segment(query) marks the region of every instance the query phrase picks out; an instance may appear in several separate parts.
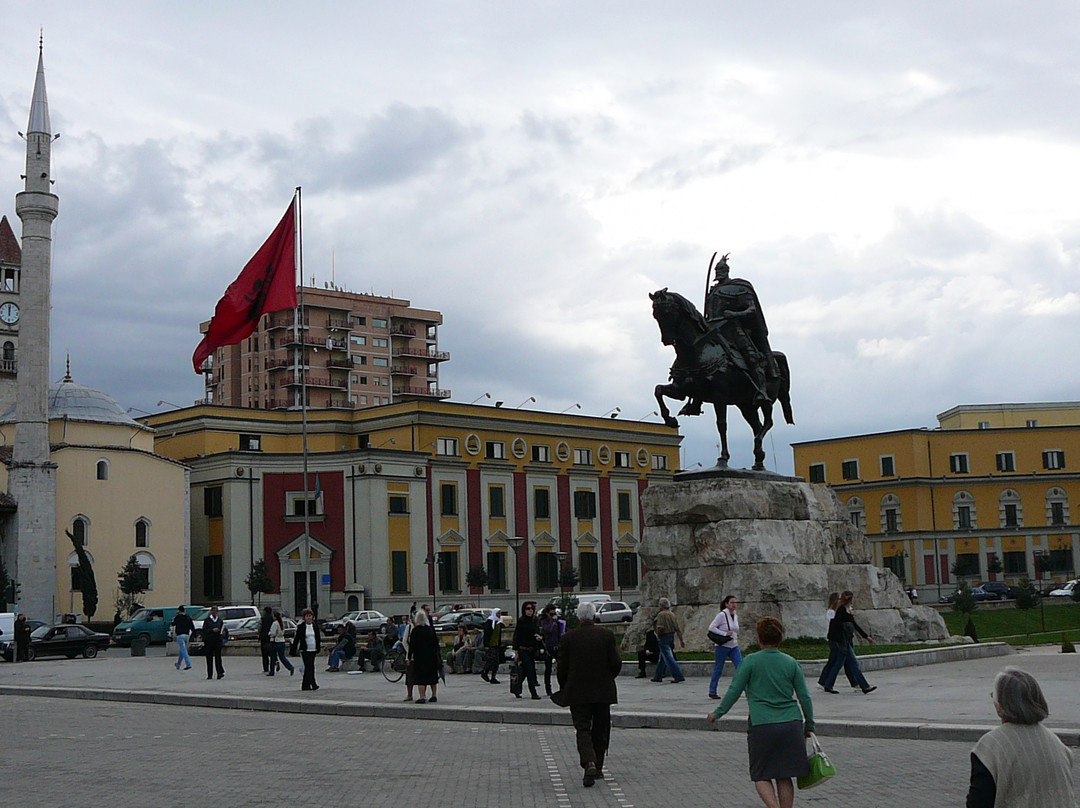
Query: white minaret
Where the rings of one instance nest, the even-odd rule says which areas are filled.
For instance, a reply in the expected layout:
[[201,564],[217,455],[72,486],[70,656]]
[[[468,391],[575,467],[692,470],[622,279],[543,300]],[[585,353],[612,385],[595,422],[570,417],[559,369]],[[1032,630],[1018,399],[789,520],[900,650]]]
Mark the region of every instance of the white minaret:
[[50,340],[51,225],[58,212],[58,197],[51,192],[51,131],[45,82],[41,45],[26,135],[26,168],[24,190],[16,195],[15,209],[22,225],[22,262],[20,296],[22,304],[18,361],[15,441],[9,473],[9,493],[17,504],[14,562],[8,573],[17,579],[21,590],[18,607],[32,619],[52,620],[56,613],[56,465],[50,462],[48,407]]

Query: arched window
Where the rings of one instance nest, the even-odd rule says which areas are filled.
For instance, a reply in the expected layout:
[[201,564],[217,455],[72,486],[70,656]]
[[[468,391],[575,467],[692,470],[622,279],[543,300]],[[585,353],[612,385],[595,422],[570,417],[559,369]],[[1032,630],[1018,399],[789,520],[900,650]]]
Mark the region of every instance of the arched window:
[[153,573],[156,560],[149,552],[139,552],[135,554],[136,563],[143,576],[143,585],[144,591],[153,591],[154,576]]
[[953,498],[953,526],[955,530],[973,530],[977,528],[975,501],[973,496],[968,491],[959,491]]
[[866,529],[865,511],[865,507],[863,502],[859,496],[852,496],[846,501],[845,506],[851,522],[855,527]]
[[5,341],[3,345],[3,360],[8,361],[14,361],[15,357],[15,347],[13,341]]
[[149,546],[150,524],[146,517],[142,517],[135,522],[135,546],[138,548],[145,548]]
[[1023,515],[1021,498],[1017,491],[1010,489],[1006,489],[999,495],[999,515],[1001,527],[1018,527],[1023,525]]
[[896,533],[902,531],[902,523],[900,501],[896,495],[889,493],[882,497],[880,510],[881,530],[884,533]]
[[1070,519],[1068,499],[1064,490],[1059,487],[1053,487],[1048,490],[1046,497],[1046,510],[1047,524],[1053,526],[1062,526],[1070,524]]
[[358,596],[354,595],[349,595],[347,599],[347,603],[346,607],[348,611],[359,611],[359,601]]
[[105,459],[99,459],[96,464],[96,479],[100,481],[108,480],[109,476],[109,461]]
[[[76,553],[72,551],[67,558],[67,565],[69,569],[70,577],[70,590],[73,592],[80,591],[82,587],[82,583],[80,575],[79,559]],[[87,556],[92,568],[94,564],[93,556],[87,552]]]
[[73,519],[71,527],[71,531],[75,544],[85,547],[89,541],[89,527],[90,523],[87,517],[80,515]]

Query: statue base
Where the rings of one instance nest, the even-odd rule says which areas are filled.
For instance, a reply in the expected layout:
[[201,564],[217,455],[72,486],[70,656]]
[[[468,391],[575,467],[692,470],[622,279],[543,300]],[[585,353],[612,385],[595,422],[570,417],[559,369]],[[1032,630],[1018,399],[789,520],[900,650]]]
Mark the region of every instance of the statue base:
[[677,476],[671,485],[648,487],[642,497],[645,526],[639,553],[648,570],[642,580],[643,606],[627,634],[625,646],[639,645],[655,613],[658,598],[668,596],[682,625],[688,649],[702,650],[712,648],[706,631],[726,595],[736,595],[743,643],[755,642],[754,625],[762,616],[776,616],[784,625],[786,637],[826,637],[825,613],[830,592],[853,591],[856,621],[878,641],[891,643],[941,639],[950,636],[940,615],[930,607],[912,605],[894,573],[872,566],[870,546],[863,531],[852,525],[835,494],[829,488],[764,472],[710,470]]

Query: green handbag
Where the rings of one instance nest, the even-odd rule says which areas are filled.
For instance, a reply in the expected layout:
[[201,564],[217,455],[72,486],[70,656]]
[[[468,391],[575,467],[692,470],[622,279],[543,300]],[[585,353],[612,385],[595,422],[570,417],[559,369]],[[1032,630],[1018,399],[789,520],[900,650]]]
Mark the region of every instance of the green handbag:
[[823,750],[814,733],[810,733],[810,738],[812,750],[808,758],[809,774],[797,778],[798,789],[807,789],[815,787],[836,774],[836,769]]

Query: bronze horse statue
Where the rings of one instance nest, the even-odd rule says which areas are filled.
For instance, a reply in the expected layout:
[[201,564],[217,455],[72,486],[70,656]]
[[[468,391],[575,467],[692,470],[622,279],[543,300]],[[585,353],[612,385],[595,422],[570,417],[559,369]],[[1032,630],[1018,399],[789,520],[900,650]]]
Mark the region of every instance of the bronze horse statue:
[[727,439],[727,406],[736,406],[752,429],[754,436],[754,470],[765,471],[763,440],[773,425],[773,404],[780,401],[787,424],[794,424],[789,394],[790,374],[786,357],[782,352],[772,351],[779,372],[777,377],[766,382],[767,404],[755,405],[756,389],[746,370],[738,365],[730,349],[720,340],[709,339],[709,329],[704,317],[688,299],[665,288],[649,295],[653,305],[653,315],[659,325],[663,344],[675,346],[676,358],[670,371],[671,384],[655,386],[655,394],[664,423],[675,428],[679,423],[670,413],[664,401],[665,397],[681,401],[689,398],[690,402],[680,410],[679,415],[695,415],[701,413],[695,401],[713,403],[722,450],[716,465],[726,469],[730,457]]

